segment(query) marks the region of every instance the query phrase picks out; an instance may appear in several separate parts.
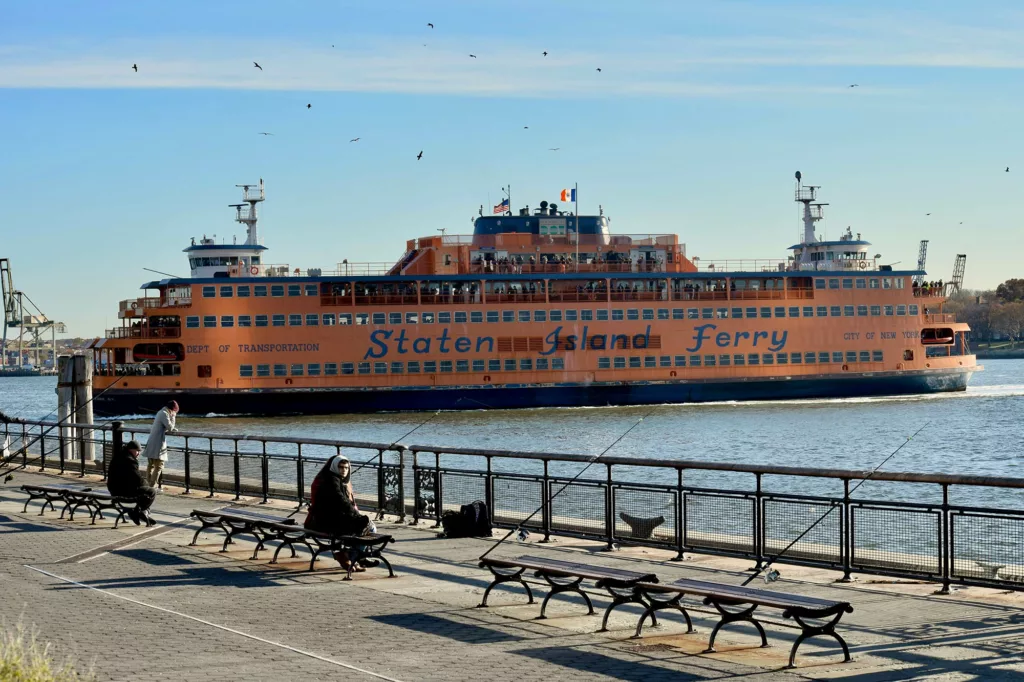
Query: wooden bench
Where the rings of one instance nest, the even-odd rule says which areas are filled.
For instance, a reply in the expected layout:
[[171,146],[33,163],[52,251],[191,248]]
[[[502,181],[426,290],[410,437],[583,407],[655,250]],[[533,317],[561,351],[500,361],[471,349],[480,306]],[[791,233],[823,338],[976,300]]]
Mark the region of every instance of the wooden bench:
[[244,508],[233,507],[222,510],[212,511],[193,509],[190,515],[200,521],[202,525],[194,534],[189,546],[194,546],[200,534],[209,529],[218,529],[223,531],[226,535],[221,552],[226,552],[228,546],[236,535],[252,535],[257,541],[257,547],[252,558],[255,559],[266,538],[263,528],[267,524],[282,525],[288,525],[295,528],[295,519],[252,511]]
[[[113,510],[117,512],[114,527],[118,527],[119,523],[130,517],[130,512],[137,508],[136,498],[114,496],[108,493],[95,491],[91,490],[68,490],[64,493],[65,509],[69,511],[69,520],[73,520],[75,512],[83,506],[90,513],[91,524],[95,524],[96,520],[104,518],[103,511],[108,510]],[[152,521],[146,520],[146,526],[153,525]]]
[[[800,645],[808,638],[821,635],[831,636],[841,644],[845,661],[852,660],[846,642],[835,630],[843,614],[853,612],[850,602],[830,600],[784,593],[769,590],[688,579],[681,579],[667,585],[644,582],[635,585],[636,592],[649,604],[638,623],[634,638],[640,638],[645,619],[661,609],[675,609],[683,613],[689,632],[693,632],[690,616],[679,601],[686,595],[703,597],[703,604],[714,607],[722,616],[712,631],[705,654],[714,652],[715,637],[724,625],[734,622],[751,622],[759,632],[763,647],[769,646],[762,624],[753,615],[758,606],[780,609],[784,618],[792,618],[802,629],[790,652],[788,668],[795,667],[795,656]],[[817,620],[817,624],[806,621]]]
[[93,490],[92,488],[84,485],[63,484],[55,485],[39,485],[25,484],[21,486],[21,490],[29,495],[23,509],[23,513],[27,512],[28,504],[35,500],[42,498],[43,502],[39,515],[43,515],[48,505],[52,511],[56,511],[53,502],[60,501],[64,503],[64,508],[61,513],[61,519],[68,506],[65,494],[69,491],[77,491],[84,492]]
[[489,594],[495,586],[509,582],[521,584],[526,589],[530,604],[534,603],[531,587],[522,579],[522,574],[528,570],[534,571],[534,575],[545,580],[552,589],[543,601],[539,619],[544,619],[547,604],[554,595],[566,592],[573,592],[581,595],[585,601],[591,615],[596,614],[590,598],[579,586],[584,579],[595,581],[597,587],[606,590],[612,598],[612,603],[605,611],[600,632],[606,631],[608,619],[612,611],[624,603],[638,603],[646,608],[650,606],[635,588],[639,583],[657,583],[657,575],[650,573],[643,573],[533,556],[522,556],[515,559],[484,558],[479,562],[480,567],[489,569],[494,576],[494,581],[486,588],[480,607],[486,607]]

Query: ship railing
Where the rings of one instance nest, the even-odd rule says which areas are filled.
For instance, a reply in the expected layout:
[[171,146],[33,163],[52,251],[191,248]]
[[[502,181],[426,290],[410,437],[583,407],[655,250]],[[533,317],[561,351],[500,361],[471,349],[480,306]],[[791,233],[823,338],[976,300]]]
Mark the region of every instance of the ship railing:
[[181,327],[161,327],[135,326],[121,327],[106,330],[105,334],[105,338],[112,339],[129,339],[133,338],[144,339],[175,338],[180,338],[181,334]]
[[287,264],[268,264],[254,265],[246,267],[236,266],[229,268],[229,276],[234,277],[336,277],[381,276],[389,274],[394,267],[394,263],[378,262],[358,262],[354,263],[339,263],[334,270],[326,270],[319,268],[304,269],[300,268],[292,268]]
[[920,298],[939,297],[946,297],[946,288],[950,285],[946,284],[940,287],[924,286],[912,287],[913,295]]
[[955,314],[947,313],[926,313],[924,316],[924,322],[928,324],[948,324],[957,322]]
[[468,274],[561,274],[584,273],[637,273],[670,272],[673,264],[669,264],[645,261],[632,263],[619,262],[589,263],[528,263],[486,261],[472,263],[468,270]]
[[695,258],[694,263],[702,273],[729,272],[785,272],[788,268],[788,262],[775,259],[707,259]]
[[176,307],[191,307],[191,298],[172,298],[164,299],[157,297],[148,297],[144,298],[129,299],[120,301],[119,312],[126,312],[130,310],[139,312],[149,309]]
[[[437,528],[444,513],[481,498],[488,504],[495,527],[527,527],[539,540],[558,535],[598,541],[610,549],[618,545],[648,546],[673,551],[677,558],[697,554],[741,558],[762,565],[768,561],[841,571],[845,579],[856,573],[936,582],[946,592],[955,584],[1024,591],[1024,478],[781,466],[605,455],[588,473],[576,478],[580,467],[593,462],[589,455],[283,437],[192,431],[167,433],[168,456],[163,483],[180,486],[188,493],[221,494],[308,503],[312,481],[329,457],[344,453],[353,463],[352,485],[361,509],[398,516],[400,521],[433,521]],[[0,440],[7,458],[29,469],[77,475],[104,474],[115,451],[131,438],[145,444],[150,431],[149,419],[131,423],[59,424],[52,421],[13,421],[0,424]],[[623,513],[651,521],[643,532],[624,521]],[[871,484],[858,491],[856,485],[869,479]]]
[[418,301],[416,294],[376,294],[372,295],[355,295],[355,305],[359,306],[390,305],[416,305]]
[[868,273],[878,271],[878,264],[876,259],[844,259],[839,259],[820,261],[816,261],[808,263],[791,263],[788,269],[798,271],[842,271],[847,270]]
[[[555,235],[547,235],[520,233],[503,233],[487,235],[445,235],[439,238],[441,246],[467,246],[479,248],[513,249],[525,246],[531,247],[553,245],[574,247],[577,243],[575,232],[570,231],[565,234]],[[637,233],[633,234],[579,234],[579,247],[592,247],[613,248],[619,246],[652,246],[678,249],[685,255],[685,245],[678,243],[678,235],[665,233]],[[426,237],[418,240],[419,247],[430,247],[436,238]]]

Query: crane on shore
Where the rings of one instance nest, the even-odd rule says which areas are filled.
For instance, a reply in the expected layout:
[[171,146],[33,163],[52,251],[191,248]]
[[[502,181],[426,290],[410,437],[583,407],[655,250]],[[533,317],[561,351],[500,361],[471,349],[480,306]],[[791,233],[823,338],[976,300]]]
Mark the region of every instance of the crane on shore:
[[26,294],[14,287],[10,259],[0,257],[0,291],[3,301],[3,332],[0,338],[0,369],[7,366],[6,348],[9,329],[17,329],[18,333],[16,366],[20,369],[23,365],[25,350],[32,354],[34,366],[40,367],[40,353],[46,353],[44,335],[49,330],[54,362],[56,364],[56,346],[55,337],[57,333],[65,333],[66,329],[64,323],[50,320]]

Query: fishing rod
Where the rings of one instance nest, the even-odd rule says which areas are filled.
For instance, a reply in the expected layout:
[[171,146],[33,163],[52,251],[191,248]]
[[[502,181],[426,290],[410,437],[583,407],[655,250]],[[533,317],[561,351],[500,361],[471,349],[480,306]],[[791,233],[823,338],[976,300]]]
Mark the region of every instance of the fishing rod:
[[[746,580],[741,585],[746,586],[774,564],[780,558],[826,518],[836,507],[832,506],[780,552],[769,560],[763,567],[755,569],[754,573]],[[849,491],[850,495],[865,483],[909,443],[931,423],[928,421],[912,435],[907,437],[905,441],[875,467]],[[778,570],[769,570],[765,577],[765,582],[773,582],[781,577]]]
[[589,459],[584,467],[572,478],[546,500],[532,513],[520,522],[481,556],[478,558],[482,560],[515,533],[522,532],[523,526],[539,513],[570,485],[575,481],[602,457],[653,413],[653,409],[642,416],[599,454]]

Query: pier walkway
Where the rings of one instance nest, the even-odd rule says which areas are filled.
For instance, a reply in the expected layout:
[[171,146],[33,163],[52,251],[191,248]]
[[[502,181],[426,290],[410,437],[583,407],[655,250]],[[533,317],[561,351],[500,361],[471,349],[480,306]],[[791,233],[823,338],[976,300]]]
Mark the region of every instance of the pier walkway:
[[[311,575],[305,553],[269,566],[270,551],[250,560],[254,543],[241,538],[228,553],[219,553],[222,537],[205,534],[194,548],[187,546],[196,527],[188,512],[237,505],[232,495],[179,494],[181,490],[167,487],[154,506],[155,528],[90,524],[85,516],[71,522],[31,505],[25,514],[20,484],[67,482],[67,478],[20,471],[0,491],[0,617],[38,626],[42,636],[104,680],[278,680],[282,679],[423,680],[671,680],[721,679],[768,680],[1024,679],[1024,594],[977,587],[958,589],[948,596],[934,596],[935,583],[866,577],[849,584],[834,584],[840,572],[782,565],[783,579],[768,589],[850,601],[856,610],[842,620],[841,631],[851,646],[854,661],[842,665],[838,648],[829,638],[813,639],[802,647],[796,670],[783,670],[798,629],[771,614],[764,614],[773,646],[762,650],[753,627],[734,625],[720,633],[715,654],[701,654],[716,618],[703,606],[692,607],[698,633],[686,635],[681,618],[663,611],[662,627],[645,629],[644,639],[630,640],[639,611],[630,605],[614,612],[607,633],[596,633],[600,618],[583,615],[578,599],[557,597],[549,604],[547,620],[535,620],[539,606],[526,606],[521,589],[496,588],[487,609],[475,608],[490,577],[475,561],[490,545],[485,539],[437,539],[430,522],[411,526],[384,521],[377,526],[398,540],[389,550],[398,578],[373,569],[343,583],[344,571],[326,558]],[[623,569],[657,573],[663,583],[684,577],[740,584],[750,561],[707,556],[672,563],[673,551],[644,547],[605,553],[601,542],[560,538],[546,545],[529,539],[529,553],[571,560],[587,553],[588,561]],[[294,508],[283,501],[260,505],[251,497],[241,501],[259,510]],[[526,548],[510,541],[491,556],[517,556]],[[608,605],[607,594],[591,592],[597,608]]]

